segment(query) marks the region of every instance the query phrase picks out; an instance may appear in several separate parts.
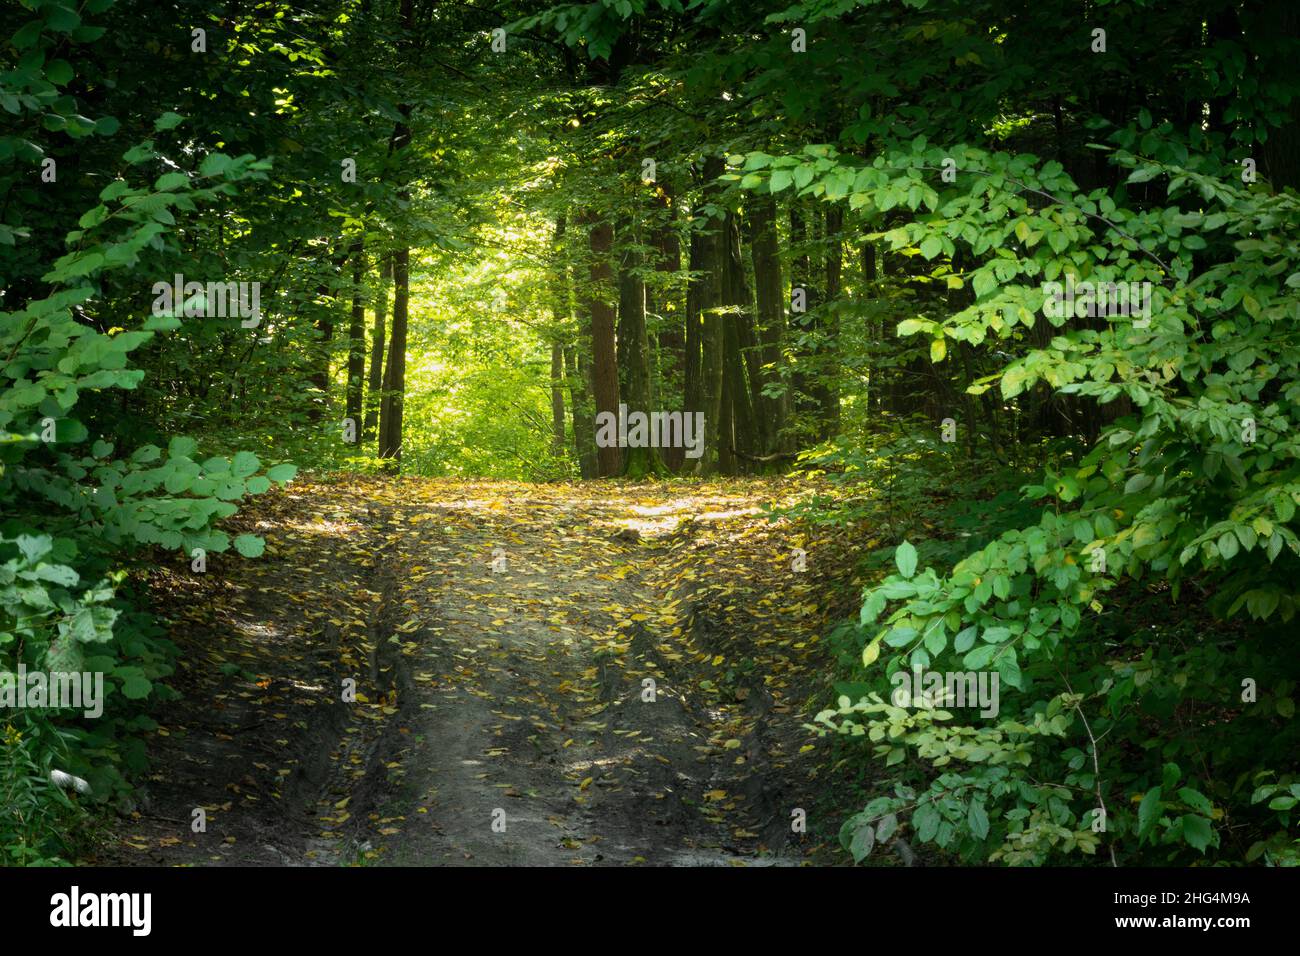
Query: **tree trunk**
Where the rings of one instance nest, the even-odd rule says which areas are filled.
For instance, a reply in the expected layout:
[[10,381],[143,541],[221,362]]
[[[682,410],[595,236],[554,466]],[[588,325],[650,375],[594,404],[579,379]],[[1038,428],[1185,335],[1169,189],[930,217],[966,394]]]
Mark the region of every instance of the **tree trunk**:
[[563,335],[571,325],[570,286],[567,262],[563,258],[562,245],[567,223],[565,214],[560,214],[557,218],[551,244],[551,278],[552,316],[555,327],[551,349],[552,456],[559,459],[565,455],[565,411],[563,391],[566,381]]
[[409,290],[409,248],[403,247],[396,251],[393,258],[394,294],[391,341],[389,346],[380,419],[379,457],[391,461],[390,470],[395,470],[401,458],[403,431],[403,414]]
[[316,313],[315,327],[318,333],[317,346],[318,351],[314,370],[310,376],[310,381],[317,393],[308,414],[309,420],[318,422],[329,403],[331,376],[331,356],[334,333],[334,311],[337,302],[331,291],[332,280],[347,262],[348,251],[344,250],[341,254],[330,259],[327,273],[317,285],[315,309]]
[[385,257],[379,267],[377,297],[374,304],[374,316],[365,418],[363,429],[364,440],[368,443],[375,435],[382,395],[387,317],[387,284],[391,277],[391,258]]
[[[410,246],[401,246],[393,254],[394,295],[391,338],[384,378],[380,415],[378,450],[387,470],[395,472],[399,469],[403,439],[403,415],[409,293]],[[399,154],[411,141],[410,117],[411,105],[404,103],[397,106],[401,119],[395,126],[390,145],[390,154]],[[399,19],[403,34],[402,46],[409,49],[413,42],[414,29],[413,0],[399,0]],[[400,206],[410,201],[410,190],[404,183],[397,194]]]
[[[755,280],[755,295],[758,331],[761,347],[763,383],[765,387],[780,385],[782,381],[785,309],[776,222],[776,206],[774,196],[754,197],[750,203],[748,213],[751,235],[751,251]],[[767,445],[764,449],[765,453],[788,450],[786,438],[783,434],[788,413],[788,391],[778,398],[762,396],[759,407],[766,424]]]
[[820,406],[820,425],[819,439],[826,440],[838,433],[840,425],[839,365],[839,322],[837,310],[842,286],[842,242],[843,208],[836,204],[827,204],[825,220],[826,256],[826,272],[825,307],[818,324],[820,335],[819,350],[821,354],[820,387],[817,392]]
[[761,356],[753,322],[753,301],[747,277],[738,215],[729,212],[725,218],[724,241],[724,272],[727,304],[733,308],[726,318],[728,364],[734,366],[729,373],[733,383],[732,392],[733,428],[735,435],[734,449],[742,453],[735,465],[740,466],[759,451],[764,443],[762,424],[757,417],[761,392]]
[[590,367],[584,356],[588,353],[589,336],[585,336],[581,347],[570,347],[566,349],[566,365],[569,371],[568,379],[573,422],[574,452],[579,464],[580,476],[584,479],[594,478],[597,473],[596,448],[594,442],[594,409],[589,388]]
[[349,328],[349,347],[347,369],[346,400],[346,417],[350,419],[355,433],[360,441],[362,430],[362,405],[364,390],[365,360],[365,303],[362,286],[365,273],[363,256],[364,250],[363,239],[359,238],[352,243],[350,254],[353,260],[353,286],[351,314]]
[[[617,421],[619,400],[618,374],[615,335],[615,309],[610,300],[612,289],[612,268],[610,262],[613,237],[613,228],[608,222],[597,222],[592,226],[589,237],[591,260],[587,308],[590,319],[592,356],[591,383],[596,415],[608,411]],[[621,466],[620,448],[607,442],[596,448],[598,477],[611,477],[619,474]],[[595,421],[582,426],[595,429]]]
[[[703,327],[701,312],[702,287],[705,279],[699,276],[696,270],[700,269],[705,258],[705,246],[703,237],[697,232],[691,231],[688,253],[688,264],[691,277],[687,284],[684,329],[683,411],[685,416],[704,411],[704,400],[702,366]],[[683,460],[683,465],[695,470],[702,460],[698,458],[692,466]]]
[[565,376],[563,347],[558,341],[551,344],[551,399],[552,421],[552,456],[561,459],[565,452],[565,409],[563,393],[563,387]]
[[[619,328],[618,356],[622,372],[621,380],[626,383],[625,398],[629,414],[642,411],[648,418],[655,405],[652,383],[651,356],[646,323],[645,284],[640,274],[641,256],[636,247],[639,238],[629,220],[624,227],[620,240],[624,248],[619,271]],[[636,479],[664,472],[664,468],[657,449],[652,447],[632,447],[624,449],[623,474]]]
[[[652,302],[647,294],[648,308],[654,308],[662,316],[663,322],[657,340],[660,357],[660,380],[659,401],[665,410],[681,410],[685,404],[677,396],[684,396],[685,352],[685,327],[675,287],[667,288]],[[657,251],[656,272],[675,275],[681,268],[681,253],[679,240],[670,221],[656,230],[653,244]],[[671,472],[679,471],[684,460],[684,448],[671,447],[661,450],[660,457]]]
[[[792,200],[789,209],[790,245],[793,252],[791,263],[791,310],[789,319],[791,331],[797,338],[810,331],[812,320],[810,314],[817,304],[817,294],[811,283],[810,259],[808,253],[808,234],[807,225],[798,200]],[[806,346],[798,349],[797,363],[792,377],[793,391],[791,407],[803,438],[808,438],[807,416],[815,413],[815,402],[811,397],[816,387],[816,361],[814,352]],[[797,294],[801,294],[803,301],[802,311],[795,311],[794,303]]]
[[[701,409],[705,417],[705,440],[704,469],[709,470],[709,462],[719,462],[718,456],[725,453],[729,458],[730,438],[730,419],[723,416],[723,395],[725,362],[723,318],[718,311],[723,303],[724,217],[705,219],[700,240],[698,267],[702,273],[697,294],[697,301],[701,316]],[[722,156],[711,156],[704,163],[704,194],[706,202],[716,199],[720,190],[716,179],[726,170]]]
[[[880,347],[884,339],[883,330],[884,322],[868,317],[865,321],[865,340],[867,344],[866,359],[866,375],[867,381],[866,406],[868,410],[882,411],[879,367]],[[873,242],[867,240],[862,243],[860,254],[864,298],[874,298],[877,294],[877,285],[879,277],[876,249]]]

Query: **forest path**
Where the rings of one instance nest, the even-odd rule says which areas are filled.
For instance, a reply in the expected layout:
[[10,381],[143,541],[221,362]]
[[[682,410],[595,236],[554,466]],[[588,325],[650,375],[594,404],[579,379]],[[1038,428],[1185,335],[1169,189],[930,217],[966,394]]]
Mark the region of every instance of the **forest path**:
[[[806,707],[830,669],[821,643],[843,568],[843,544],[824,532],[766,518],[763,505],[787,500],[796,486],[779,481],[555,484],[404,480],[301,484],[242,518],[269,541],[261,561],[228,562],[200,583],[177,576],[173,633],[190,663],[175,682],[185,695],[160,713],[154,770],[140,806],[104,849],[110,862],[221,864],[525,865],[795,863],[831,834],[809,822],[810,835],[791,831],[792,811],[815,815],[818,765]],[[208,819],[204,833],[184,824],[200,806]],[[807,553],[807,572],[792,567],[796,547]]]

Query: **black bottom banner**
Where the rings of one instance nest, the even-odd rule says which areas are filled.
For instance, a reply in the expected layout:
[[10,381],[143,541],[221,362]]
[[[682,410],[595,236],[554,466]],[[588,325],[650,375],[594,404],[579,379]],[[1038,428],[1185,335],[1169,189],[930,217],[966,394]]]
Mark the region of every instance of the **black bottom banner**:
[[377,929],[434,932],[433,919],[464,930],[490,929],[496,942],[550,935],[579,917],[583,936],[608,927],[612,943],[632,925],[661,930],[694,925],[713,916],[726,918],[728,937],[766,938],[783,920],[807,930],[810,912],[828,920],[840,905],[856,919],[916,920],[928,938],[949,919],[971,926],[1017,923],[1080,939],[1164,930],[1219,938],[1260,929],[1277,933],[1292,925],[1299,881],[1294,870],[1261,869],[833,869],[651,868],[598,873],[581,869],[463,869],[295,868],[61,869],[0,870],[7,928],[20,934],[93,935],[125,941],[335,943],[355,932],[370,935]]

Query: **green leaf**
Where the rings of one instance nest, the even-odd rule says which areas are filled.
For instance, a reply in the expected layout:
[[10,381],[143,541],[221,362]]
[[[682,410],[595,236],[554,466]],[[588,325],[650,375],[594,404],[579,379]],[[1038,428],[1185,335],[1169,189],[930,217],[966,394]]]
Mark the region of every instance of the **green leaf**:
[[162,192],[171,191],[180,188],[189,184],[189,179],[188,175],[182,172],[172,172],[161,175],[155,183],[155,190]]
[[850,852],[854,859],[855,863],[860,862],[868,856],[875,844],[876,834],[866,814],[856,814],[847,820],[841,827],[839,837],[841,845]]
[[237,478],[245,478],[255,473],[260,467],[260,462],[255,454],[245,451],[240,451],[233,457],[231,464],[231,474]]
[[73,587],[79,582],[79,576],[75,570],[69,566],[58,564],[41,564],[36,568],[35,573],[37,579],[46,581],[66,587]]
[[1222,534],[1218,541],[1218,546],[1219,552],[1225,561],[1234,557],[1238,552],[1239,548],[1238,539],[1230,530]]
[[256,558],[263,554],[265,547],[264,539],[256,535],[244,534],[236,537],[233,542],[235,548],[243,557]]
[[909,579],[914,575],[917,565],[917,553],[915,547],[905,540],[896,550],[894,556],[899,573],[905,578]]
[[996,654],[994,663],[999,676],[1003,683],[1018,689],[1022,689],[1022,675],[1014,648],[1007,648]]
[[138,700],[147,697],[153,686],[140,668],[132,666],[119,667],[114,671],[114,675],[123,681],[122,692],[125,697],[132,700]]
[[978,633],[978,626],[972,625],[962,630],[955,636],[953,646],[955,652],[963,654],[973,646]]
[[1203,853],[1213,840],[1214,832],[1210,820],[1203,816],[1191,814],[1181,817],[1183,837],[1189,845]]
[[884,637],[884,643],[892,647],[902,647],[907,645],[913,641],[917,636],[917,632],[914,628],[903,626],[892,628]]
[[855,862],[860,862],[869,855],[875,843],[875,834],[872,826],[868,824],[859,827],[855,830],[850,846],[850,850]]
[[233,160],[229,156],[219,153],[213,153],[204,158],[199,170],[200,174],[207,177],[221,176],[230,166]]
[[45,25],[45,20],[37,19],[31,21],[14,33],[10,40],[15,49],[20,51],[35,45]]
[[168,453],[169,457],[192,457],[198,446],[197,441],[192,438],[184,436],[178,436],[171,439],[168,446]]
[[47,66],[45,76],[48,81],[57,86],[64,86],[72,80],[74,75],[73,69],[67,61],[61,59],[51,60]]
[[1208,798],[1198,791],[1192,788],[1185,787],[1178,790],[1178,794],[1183,803],[1208,817],[1213,817],[1213,808]]
[[46,23],[48,28],[56,32],[69,33],[76,29],[81,23],[80,17],[72,8],[65,6],[51,5],[47,8],[46,17]]
[[52,538],[47,535],[34,536],[26,535],[19,535],[16,539],[17,546],[29,564],[34,564],[42,557],[52,551]]
[[1149,790],[1144,796],[1139,805],[1138,814],[1138,835],[1140,839],[1145,839],[1150,835],[1159,817],[1162,807],[1161,799],[1162,793],[1161,787],[1157,786]]

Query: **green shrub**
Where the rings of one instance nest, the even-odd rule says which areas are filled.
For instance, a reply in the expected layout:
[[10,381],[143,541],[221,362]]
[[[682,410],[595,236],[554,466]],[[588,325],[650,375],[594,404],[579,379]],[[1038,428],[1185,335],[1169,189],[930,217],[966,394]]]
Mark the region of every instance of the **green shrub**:
[[[256,556],[264,545],[255,535],[231,538],[215,526],[236,511],[236,501],[293,477],[291,464],[266,469],[251,452],[204,458],[193,439],[172,436],[165,448],[150,444],[119,449],[112,415],[78,416],[87,395],[136,388],[145,372],[130,365],[132,353],[182,322],[176,314],[116,314],[109,323],[99,321],[104,303],[123,293],[112,284],[118,276],[138,293],[126,299],[146,304],[144,275],[168,275],[176,217],[235,190],[237,182],[264,176],[265,163],[213,153],[204,160],[197,175],[162,171],[163,163],[149,141],[123,155],[123,174],[110,180],[66,240],[67,252],[48,265],[26,301],[11,287],[0,320],[0,678],[14,681],[17,670],[103,674],[106,706],[98,719],[47,705],[4,714],[0,772],[4,794],[0,839],[9,863],[48,861],[50,828],[74,814],[78,788],[98,800],[110,799],[125,786],[125,773],[144,769],[144,747],[130,735],[152,727],[141,702],[162,692],[174,649],[119,591],[131,562],[153,547],[180,552],[187,563],[198,549]],[[40,158],[39,130],[59,130],[74,138],[110,134],[117,124],[81,116],[55,123],[76,102],[59,95],[48,74],[68,65],[43,55],[54,34],[25,28],[11,40],[23,57],[18,69],[0,75],[0,93],[19,113],[20,132],[0,137],[0,147],[32,165]],[[26,240],[26,229],[0,227],[0,242],[12,246]],[[53,771],[86,781],[68,792],[50,779]],[[182,118],[168,113],[157,121],[159,131],[174,128]],[[45,6],[43,17],[67,16],[62,7]],[[6,272],[26,263],[19,253],[6,262]]]
[[[918,566],[916,550],[906,542],[896,551],[897,572],[864,594],[864,627],[894,607],[861,655],[879,691],[820,714],[820,724],[866,738],[889,768],[918,757],[926,773],[912,765],[845,827],[843,842],[860,858],[907,813],[917,839],[969,858],[1035,864],[1101,850],[1120,861],[1297,860],[1291,817],[1296,665],[1285,626],[1297,610],[1293,594],[1300,544],[1294,529],[1300,467],[1295,427],[1300,407],[1300,356],[1293,330],[1300,311],[1300,202],[1236,182],[1234,167],[1160,142],[1154,162],[1117,150],[1114,161],[1132,168],[1129,182],[1168,179],[1169,206],[1125,209],[1103,189],[1080,195],[1059,164],[968,149],[937,151],[918,140],[910,149],[881,156],[871,167],[851,167],[823,146],[795,158],[751,157],[747,169],[782,169],[811,167],[810,192],[915,210],[915,220],[880,235],[894,249],[918,248],[927,260],[964,251],[977,262],[961,280],[975,292],[969,306],[942,319],[921,316],[900,323],[900,334],[976,343],[1048,321],[1058,329],[1045,347],[1027,348],[999,374],[970,388],[976,394],[997,384],[1005,403],[1038,384],[1102,403],[1128,403],[1087,453],[1052,468],[1022,493],[1039,507],[1037,521],[1006,531],[942,571]],[[950,710],[898,707],[888,700],[887,680],[903,668],[996,672],[1008,698],[996,723],[959,721]],[[1043,281],[1151,281],[1155,287],[1149,328],[1122,315],[1083,321],[1045,311]],[[1131,615],[1145,593],[1224,622],[1181,632],[1156,612],[1121,633],[1106,620],[1109,600]],[[940,194],[916,172],[938,167],[946,155],[959,155],[964,177]]]

